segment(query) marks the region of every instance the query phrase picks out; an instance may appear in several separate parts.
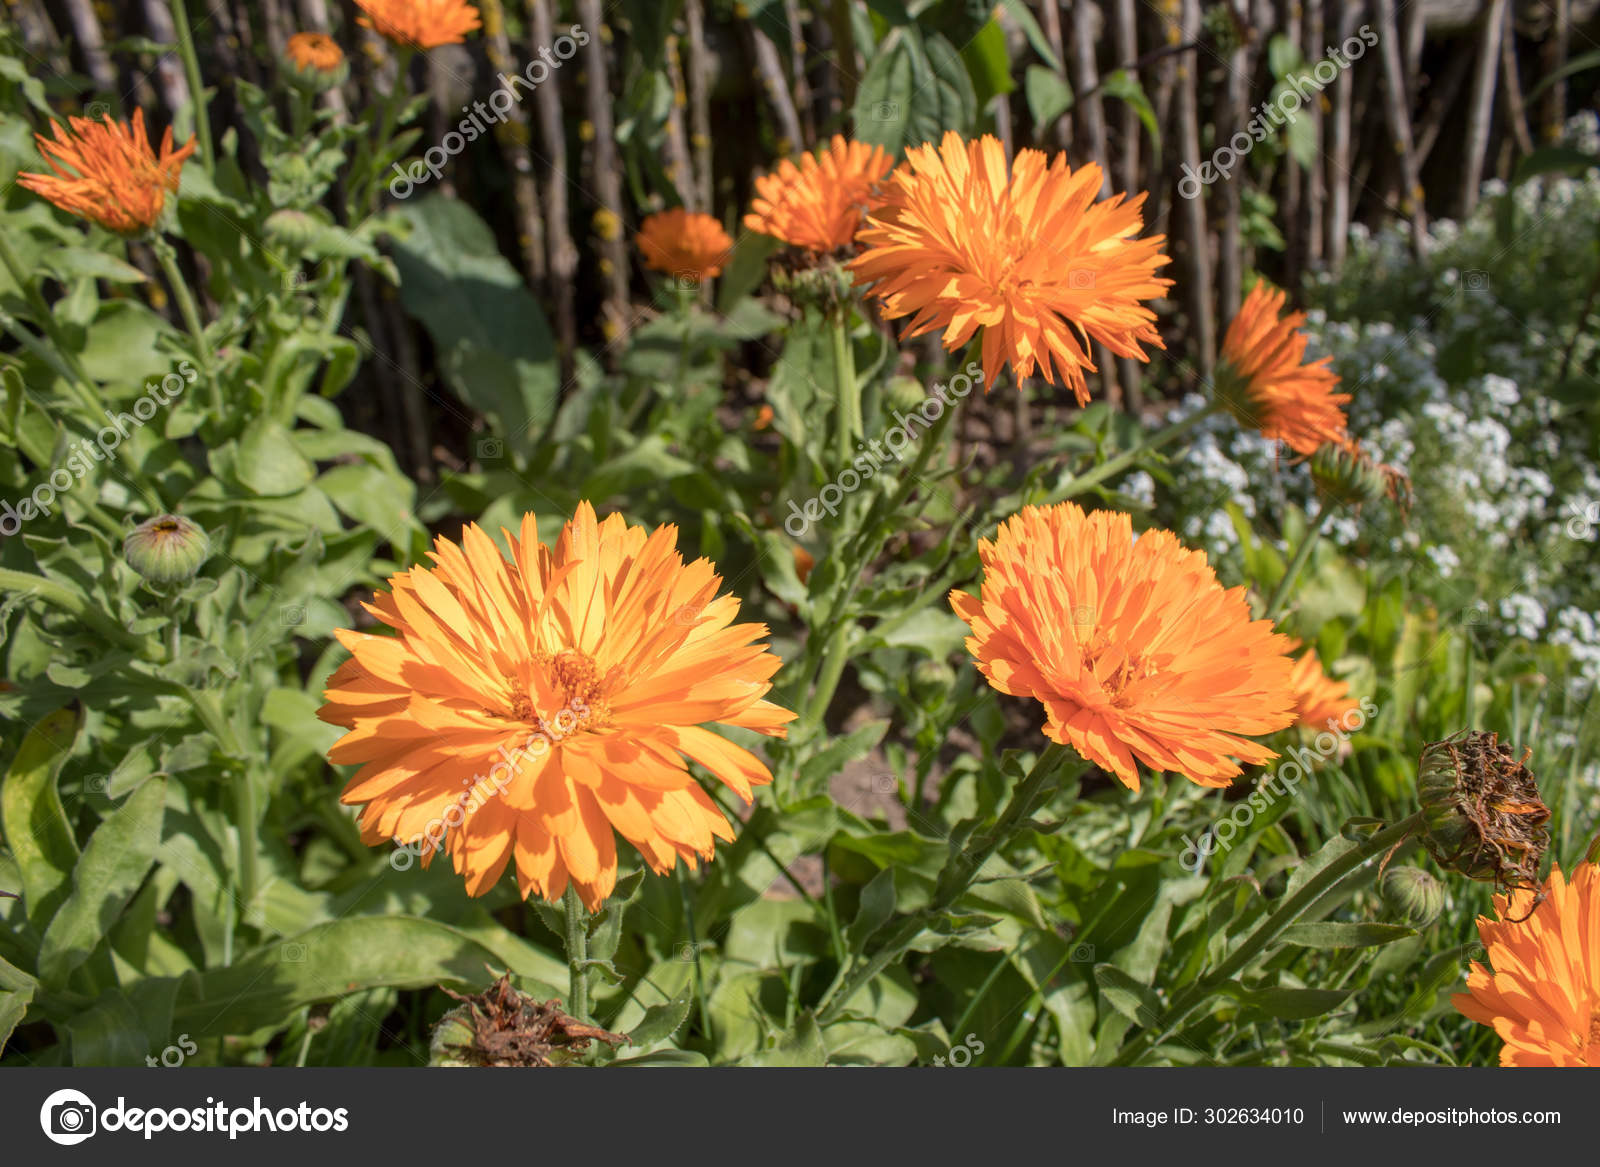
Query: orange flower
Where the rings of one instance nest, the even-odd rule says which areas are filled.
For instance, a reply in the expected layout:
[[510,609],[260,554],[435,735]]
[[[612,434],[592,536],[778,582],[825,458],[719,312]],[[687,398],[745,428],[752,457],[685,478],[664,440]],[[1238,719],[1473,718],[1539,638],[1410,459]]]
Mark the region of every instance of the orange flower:
[[687,759],[698,762],[745,800],[772,775],[757,756],[703,727],[714,721],[780,737],[793,714],[763,699],[781,662],[760,643],[765,625],[733,623],[740,604],[732,595],[716,596],[721,579],[705,558],[685,566],[671,525],[648,532],[613,514],[601,524],[585,501],[551,548],[540,543],[533,514],[522,518],[520,540],[506,532],[511,561],[476,524],[465,528],[460,546],[439,538],[432,565],[398,573],[366,609],[397,635],[337,634],[353,655],[331,676],[320,718],[351,730],[329,751],[332,762],[363,764],[341,795],[346,804],[365,804],[360,821],[365,841],[418,844],[425,866],[442,846],[474,896],[489,890],[513,856],[522,894],[558,899],[570,880],[592,911],[614,890],[618,867],[613,830],[634,845],[656,872],[714,857],[714,838],[734,838],[725,817],[689,772]]
[[1083,406],[1089,399],[1083,371],[1095,371],[1087,344],[1096,340],[1116,355],[1147,360],[1140,342],[1163,348],[1153,313],[1140,302],[1161,296],[1172,282],[1153,273],[1170,260],[1160,252],[1164,237],[1132,238],[1142,227],[1143,193],[1126,203],[1121,194],[1096,202],[1103,174],[1094,163],[1072,171],[1061,154],[1049,166],[1039,150],[1019,150],[1009,175],[1000,143],[990,135],[969,144],[951,131],[937,148],[930,144],[908,149],[906,161],[891,175],[859,238],[870,247],[849,265],[861,282],[870,282],[889,319],[911,316],[907,337],[942,328],[944,348],[955,352],[983,328],[982,361],[987,389],[1008,360],[1019,379],[1039,370],[1051,384],[1057,371]]
[[366,15],[358,19],[358,23],[373,30],[392,43],[414,49],[427,50],[441,45],[461,43],[467,33],[480,29],[481,23],[477,9],[463,0],[355,0]]
[[779,238],[787,244],[823,254],[850,246],[860,225],[863,212],[873,203],[878,185],[893,166],[891,157],[879,146],[847,141],[842,135],[834,135],[829,148],[801,156],[798,164],[784,159],[775,171],[755,180],[757,195],[743,223],[751,230]]
[[290,38],[286,47],[286,56],[297,69],[326,73],[338,69],[344,60],[343,50],[336,41],[324,34],[312,32],[298,32]]
[[1169,531],[1149,530],[1134,538],[1129,515],[1104,510],[1089,515],[1070,502],[1046,508],[1027,507],[1001,525],[995,540],[979,542],[984,574],[980,599],[958,590],[951,595],[953,609],[973,630],[965,643],[992,686],[1006,694],[1036,698],[1045,706],[1045,734],[1139,790],[1138,760],[1151,768],[1183,773],[1202,786],[1225,786],[1241,769],[1228,755],[1257,764],[1277,755],[1243,735],[1263,735],[1291,725],[1296,707],[1288,638],[1275,633],[1269,620],[1252,620],[1243,587],[1224,591],[1202,552],[1186,550]]
[[1600,868],[1586,861],[1578,865],[1569,884],[1555,865],[1535,907],[1534,890],[1527,888],[1493,899],[1499,921],[1478,917],[1478,931],[1493,971],[1474,961],[1467,980],[1468,993],[1452,996],[1453,1005],[1469,1019],[1492,1027],[1504,1042],[1499,1064],[1510,1067],[1600,1067]]
[[1259,430],[1268,440],[1282,440],[1299,454],[1312,455],[1323,442],[1343,442],[1347,435],[1343,406],[1351,396],[1334,392],[1340,378],[1328,367],[1331,357],[1303,364],[1307,338],[1299,329],[1305,318],[1304,312],[1280,317],[1286,297],[1260,280],[1252,289],[1227,330],[1216,375],[1216,390],[1218,398],[1245,427]]
[[[1327,729],[1329,721],[1341,721],[1348,712],[1359,707],[1359,701],[1349,697],[1349,683],[1330,678],[1324,674],[1315,649],[1311,649],[1295,662],[1291,679],[1296,698],[1297,725],[1318,729]],[[1291,641],[1290,650],[1299,647],[1299,641]]]
[[688,285],[696,285],[703,279],[720,275],[732,250],[733,242],[717,220],[708,214],[675,208],[646,217],[636,238],[647,268],[672,274]]
[[38,149],[55,174],[20,173],[17,182],[60,208],[123,235],[136,235],[153,227],[161,216],[167,194],[177,192],[182,164],[197,149],[194,137],[174,151],[171,127],[163,133],[159,153],[151,149],[142,111],[136,109],[130,122],[94,121],[78,117],[69,118],[66,130],[57,122],[53,141],[36,134]]

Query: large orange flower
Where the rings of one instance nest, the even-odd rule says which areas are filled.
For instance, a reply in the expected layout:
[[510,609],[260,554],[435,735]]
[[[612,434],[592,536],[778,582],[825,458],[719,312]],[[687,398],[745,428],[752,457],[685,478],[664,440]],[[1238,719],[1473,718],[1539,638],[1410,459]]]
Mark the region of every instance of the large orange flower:
[[1265,735],[1293,723],[1296,705],[1288,638],[1274,632],[1270,620],[1252,620],[1244,587],[1224,591],[1202,552],[1186,550],[1170,532],[1151,529],[1134,538],[1129,515],[1106,511],[1087,514],[1070,502],[1046,508],[1027,507],[1001,525],[995,540],[979,542],[984,573],[980,599],[956,590],[951,597],[954,610],[973,629],[965,644],[992,685],[1005,694],[1037,698],[1045,707],[1045,736],[1071,747],[1136,791],[1140,787],[1136,760],[1156,770],[1176,771],[1205,786],[1224,786],[1241,771],[1231,757],[1258,764],[1277,755],[1243,735]]
[[637,240],[647,268],[668,273],[689,284],[720,275],[732,252],[733,242],[719,222],[711,215],[689,211],[680,207],[650,215],[641,224]]
[[[1346,714],[1359,707],[1359,702],[1349,696],[1349,683],[1330,678],[1324,672],[1314,648],[1296,660],[1291,679],[1296,698],[1297,725],[1321,730],[1329,728],[1329,721],[1342,721]],[[1298,642],[1291,642],[1291,649],[1298,647]]]
[[1453,996],[1454,1006],[1469,1019],[1492,1027],[1504,1042],[1500,1057],[1501,1066],[1600,1067],[1600,868],[1588,861],[1578,865],[1569,883],[1554,866],[1536,907],[1531,887],[1494,898],[1498,921],[1479,916],[1478,930],[1493,971],[1474,961],[1467,980],[1468,993]]
[[477,9],[463,0],[355,0],[366,15],[358,19],[359,23],[395,44],[425,51],[444,44],[462,43],[466,34],[481,28],[481,21]]
[[68,128],[55,124],[55,141],[36,134],[38,149],[55,174],[20,173],[17,182],[60,208],[120,234],[133,235],[148,230],[159,221],[168,194],[177,192],[182,164],[197,149],[194,137],[175,150],[171,127],[164,132],[158,152],[152,149],[141,110],[136,109],[130,122],[95,121],[79,117],[68,118]]
[[894,163],[882,147],[847,141],[842,135],[834,135],[829,148],[801,156],[798,166],[786,158],[774,172],[755,179],[757,194],[744,221],[751,230],[776,237],[789,245],[820,253],[829,253],[851,245],[865,212],[874,201],[877,188]]
[[942,327],[944,348],[955,352],[983,328],[982,360],[987,388],[1008,361],[1019,379],[1039,370],[1051,384],[1057,371],[1084,405],[1089,399],[1083,371],[1094,371],[1088,343],[1096,340],[1116,355],[1146,360],[1141,342],[1163,349],[1152,312],[1141,303],[1161,295],[1172,282],[1153,273],[1170,260],[1160,252],[1164,237],[1132,238],[1142,227],[1143,193],[1127,202],[1121,194],[1097,202],[1103,174],[1094,163],[1072,171],[1062,154],[1050,165],[1039,150],[1019,150],[1009,175],[1001,145],[992,135],[967,143],[951,131],[939,146],[914,146],[884,186],[881,205],[871,212],[859,237],[869,248],[850,265],[860,281],[870,282],[889,319],[909,316],[908,337]]
[[1328,367],[1331,357],[1304,364],[1307,336],[1299,330],[1305,319],[1304,313],[1281,314],[1286,297],[1261,281],[1254,286],[1227,330],[1216,375],[1217,397],[1245,427],[1259,430],[1268,440],[1282,440],[1298,453],[1312,456],[1324,442],[1342,443],[1348,437],[1343,406],[1351,396],[1335,392],[1340,378]]
[[370,845],[390,840],[419,847],[425,864],[442,845],[474,896],[489,890],[513,856],[522,893],[556,900],[571,881],[592,911],[611,893],[618,875],[613,829],[633,844],[658,873],[714,856],[714,838],[734,837],[725,817],[689,772],[687,758],[698,762],[747,801],[771,773],[754,754],[703,727],[718,722],[781,737],[793,715],[763,699],[781,661],[758,642],[766,626],[733,623],[740,604],[732,595],[716,596],[721,579],[705,558],[686,565],[676,549],[676,529],[631,527],[617,514],[601,522],[584,502],[552,548],[539,543],[534,516],[523,517],[520,540],[507,532],[510,562],[476,524],[465,528],[460,546],[438,538],[431,566],[400,572],[366,609],[397,634],[338,633],[352,655],[330,678],[321,718],[350,730],[330,751],[331,761],[362,764],[341,796],[347,804],[363,804],[361,834]]

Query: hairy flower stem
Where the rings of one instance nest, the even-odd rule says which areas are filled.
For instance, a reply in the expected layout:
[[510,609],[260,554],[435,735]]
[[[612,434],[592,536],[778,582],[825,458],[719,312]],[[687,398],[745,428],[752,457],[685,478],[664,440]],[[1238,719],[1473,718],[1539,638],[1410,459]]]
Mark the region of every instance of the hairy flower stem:
[[1165,446],[1187,433],[1221,408],[1214,402],[1206,407],[1150,435],[1128,450],[1075,477],[1047,495],[1040,505],[1047,505],[1071,499],[1097,485],[1116,476],[1136,463],[1140,458]]
[[569,999],[567,1006],[569,1013],[580,1021],[589,1021],[587,912],[581,901],[575,884],[569,879],[563,899],[565,922],[565,943],[569,974]]
[[215,160],[208,112],[205,100],[203,83],[191,28],[186,9],[186,0],[175,0],[169,6],[172,15],[179,53],[189,90],[193,111],[195,132],[199,140],[200,159],[208,175],[215,174]]
[[1269,619],[1275,619],[1279,616],[1291,593],[1294,585],[1333,510],[1331,506],[1323,506],[1309,525],[1306,533],[1268,602],[1265,615]]
[[856,375],[853,349],[849,334],[849,322],[852,306],[847,300],[830,313],[829,329],[831,339],[836,401],[838,406],[837,427],[838,471],[842,471],[850,466],[854,455],[855,442],[863,433],[860,390]]
[[1353,871],[1426,827],[1425,813],[1420,811],[1378,832],[1328,864],[1265,919],[1221,964],[1178,996],[1160,1019],[1114,1058],[1112,1065],[1130,1065],[1167,1038],[1184,1020],[1254,961],[1270,944]]
[[152,241],[152,248],[171,288],[180,313],[195,345],[197,357],[210,394],[212,410],[217,420],[222,420],[225,409],[221,386],[216,373],[214,357],[205,333],[196,303],[178,263],[175,251],[163,237],[156,235]]
[[985,863],[1024,828],[1031,817],[1056,791],[1076,754],[1063,744],[1051,743],[1017,787],[993,827],[947,861],[937,880],[934,895],[926,907],[907,916],[891,938],[871,955],[842,970],[818,1007],[817,1021],[824,1025],[838,1016],[852,997],[902,955],[921,932],[934,923],[969,890]]

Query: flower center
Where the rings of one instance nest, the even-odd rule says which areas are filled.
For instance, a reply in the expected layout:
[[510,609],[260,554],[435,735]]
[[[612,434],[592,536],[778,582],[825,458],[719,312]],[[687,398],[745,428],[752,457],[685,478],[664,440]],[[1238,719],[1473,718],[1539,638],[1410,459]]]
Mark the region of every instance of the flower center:
[[559,738],[568,736],[577,731],[601,728],[611,723],[611,712],[607,698],[617,689],[620,678],[617,668],[602,676],[596,662],[586,654],[576,650],[566,649],[552,655],[541,653],[534,658],[535,667],[543,672],[546,686],[554,692],[553,708],[541,709],[531,694],[518,690],[512,698],[509,716]]
[[1591,1017],[1587,1043],[1584,1053],[1584,1060],[1587,1065],[1593,1067],[1600,1067],[1600,1007],[1596,1007]]

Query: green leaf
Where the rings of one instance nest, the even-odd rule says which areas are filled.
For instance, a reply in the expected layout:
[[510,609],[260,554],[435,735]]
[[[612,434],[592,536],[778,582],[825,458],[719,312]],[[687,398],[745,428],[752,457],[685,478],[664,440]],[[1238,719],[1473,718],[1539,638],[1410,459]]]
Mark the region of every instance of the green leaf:
[[1069,81],[1060,73],[1040,65],[1030,64],[1025,71],[1024,86],[1028,105],[1035,128],[1042,133],[1050,127],[1071,108],[1074,102],[1074,94]]
[[260,416],[250,422],[240,437],[234,467],[238,480],[256,495],[276,497],[291,495],[310,483],[315,475],[315,467],[298,449],[289,430],[280,423],[268,417]]
[[1035,53],[1045,62],[1049,69],[1059,74],[1063,68],[1062,62],[1054,51],[1042,29],[1023,0],[1001,0],[1001,5],[1009,16],[1017,22]]
[[847,929],[845,939],[850,952],[863,952],[865,943],[894,915],[896,905],[896,893],[893,867],[885,867],[863,887],[856,916]]
[[0,825],[21,873],[22,893],[29,920],[41,929],[68,893],[68,886],[79,852],[56,786],[56,779],[82,725],[82,710],[74,705],[47,715],[26,735],[0,789]]
[[162,777],[147,780],[93,832],[73,873],[74,889],[53,917],[43,937],[38,962],[40,976],[47,984],[58,985],[95,950],[143,881],[160,844],[168,781]]
[[815,1017],[807,1011],[799,1016],[793,1029],[769,1039],[765,1047],[745,1058],[741,1064],[749,1066],[780,1067],[821,1067],[827,1063],[827,1050]]
[[1102,82],[1102,92],[1111,97],[1117,98],[1133,106],[1138,117],[1151,138],[1153,150],[1159,155],[1161,148],[1160,128],[1152,105],[1144,89],[1136,77],[1124,70],[1118,69],[1107,75]]
[[1160,1001],[1154,991],[1114,965],[1101,964],[1094,967],[1094,977],[1103,997],[1118,1013],[1141,1026],[1150,1027],[1159,1021],[1162,1011]]
[[1275,988],[1251,990],[1230,984],[1221,987],[1221,991],[1237,999],[1248,1009],[1282,1020],[1304,1020],[1321,1016],[1340,1006],[1354,990]]
[[709,1068],[709,1063],[704,1055],[697,1052],[674,1049],[665,1049],[651,1052],[637,1057],[616,1060],[609,1065],[616,1067]]
[[1286,929],[1282,936],[1283,942],[1303,947],[1331,949],[1377,947],[1415,935],[1415,930],[1398,925],[1377,923],[1336,923],[1297,923]]
[[0,990],[0,1054],[3,1054],[6,1045],[13,1031],[25,1016],[33,995],[32,987],[9,990]]
[[555,416],[559,376],[554,342],[542,309],[527,289],[519,272],[501,255],[490,227],[466,204],[435,193],[407,205],[397,213],[411,228],[407,239],[394,243],[394,257],[401,276],[400,296],[407,311],[423,323],[439,351],[439,362],[455,392],[471,407],[488,416],[502,440],[514,442],[526,433],[541,434]]
[[377,986],[416,990],[442,984],[461,986],[483,983],[488,966],[502,967],[503,963],[493,952],[451,928],[419,917],[395,916],[345,918],[320,924],[295,935],[281,938],[227,966],[209,970],[186,980],[174,1009],[172,1027],[198,1037],[245,1033],[285,1023],[292,1011],[309,1004]]
[[906,134],[915,88],[916,65],[914,59],[919,54],[906,28],[896,28],[879,48],[857,88],[852,115],[857,139],[871,145],[880,145],[897,155],[906,144]]
[[643,1018],[627,1035],[634,1046],[645,1047],[671,1038],[687,1019],[694,998],[693,981],[688,981],[677,995],[666,1003],[651,1006],[646,1010]]

